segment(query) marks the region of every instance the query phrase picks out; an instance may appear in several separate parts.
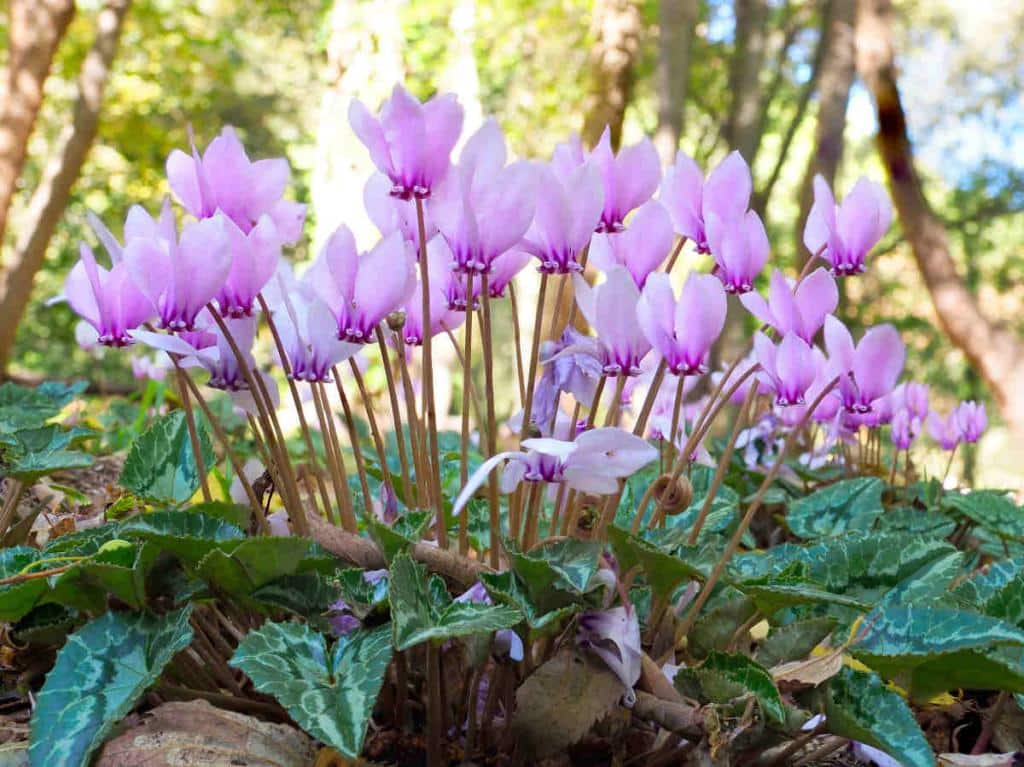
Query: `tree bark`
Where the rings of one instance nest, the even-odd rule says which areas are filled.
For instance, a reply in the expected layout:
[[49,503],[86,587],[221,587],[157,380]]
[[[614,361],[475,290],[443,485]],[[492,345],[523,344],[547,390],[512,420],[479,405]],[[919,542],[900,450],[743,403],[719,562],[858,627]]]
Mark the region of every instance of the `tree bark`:
[[689,78],[690,55],[695,29],[699,16],[699,5],[697,0],[662,0],[659,4],[659,19],[657,83],[658,119],[654,142],[663,163],[672,163],[677,151],[684,124],[684,117]]
[[58,142],[59,150],[46,166],[41,182],[32,197],[26,215],[26,227],[18,239],[12,263],[0,276],[0,314],[4,319],[0,326],[0,372],[6,370],[19,322],[30,299],[34,277],[43,264],[48,244],[67,204],[71,191],[97,133],[102,98],[116,51],[124,19],[132,0],[107,0],[97,19],[97,32],[93,45],[83,61],[78,82],[78,94],[71,123],[65,129]]
[[818,111],[814,142],[799,194],[800,206],[795,228],[795,240],[798,265],[802,267],[809,255],[803,244],[803,229],[813,201],[813,178],[820,173],[829,184],[833,185],[843,152],[847,105],[856,70],[855,24],[856,20],[856,0],[831,0],[826,46],[826,54],[821,66],[818,89]]
[[8,62],[1,84],[3,89],[0,93],[0,243],[1,247],[16,184],[26,160],[29,139],[43,99],[43,88],[58,46],[74,14],[74,0],[11,0],[9,8],[8,31]]
[[878,121],[877,147],[886,172],[897,215],[934,306],[938,322],[953,343],[962,350],[990,388],[1007,423],[1018,436],[1024,436],[1024,346],[1019,337],[987,316],[957,270],[950,251],[948,235],[942,223],[932,210],[924,194],[921,179],[916,170],[905,115],[898,88],[892,36],[892,6],[890,0],[859,0],[857,28],[857,67],[875,98]]
[[735,22],[735,40],[728,78],[731,101],[724,132],[724,136],[728,145],[741,153],[748,163],[753,167],[761,137],[761,121],[762,98],[761,73],[766,55],[769,8],[767,0],[735,0],[734,6]]
[[631,99],[635,82],[635,64],[639,54],[642,23],[640,6],[638,0],[596,0],[593,15],[594,42],[590,52],[590,89],[585,108],[585,117],[581,138],[588,147],[596,144],[606,126],[610,128],[612,148],[617,148],[621,139],[622,127],[626,109]]

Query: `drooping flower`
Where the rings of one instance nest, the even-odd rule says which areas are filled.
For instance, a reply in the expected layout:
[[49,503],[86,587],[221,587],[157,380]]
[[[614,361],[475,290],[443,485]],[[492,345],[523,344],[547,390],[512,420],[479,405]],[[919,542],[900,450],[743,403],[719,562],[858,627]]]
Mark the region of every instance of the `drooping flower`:
[[978,403],[974,401],[965,401],[960,403],[954,412],[963,442],[975,444],[986,429],[988,424],[987,415],[984,403]]
[[722,218],[711,212],[705,222],[709,246],[715,262],[714,272],[722,282],[727,292],[741,294],[751,291],[755,280],[763,268],[769,256],[770,244],[762,221],[755,211],[747,211],[742,217]]
[[705,178],[696,162],[680,150],[673,165],[666,171],[659,198],[670,214],[676,233],[691,240],[700,254],[713,251],[707,233],[707,220],[712,215],[723,221],[736,221],[743,217],[748,209],[752,190],[752,180],[749,167],[738,152],[732,152]]
[[221,212],[247,235],[264,214],[271,219],[282,243],[292,244],[300,239],[305,216],[306,205],[282,199],[290,174],[288,162],[282,157],[251,162],[233,128],[225,127],[219,136],[210,143],[201,157],[193,144],[191,155],[179,150],[173,150],[167,159],[166,170],[170,187],[186,209],[198,219],[210,218]]
[[807,391],[815,380],[817,373],[815,356],[811,347],[793,332],[786,333],[776,346],[760,330],[754,337],[754,349],[757,360],[761,367],[760,377],[776,393],[776,404],[783,406],[804,404]]
[[855,348],[851,334],[845,325],[830,314],[825,321],[825,342],[833,374],[839,376],[839,389],[845,409],[850,412],[867,413],[872,410],[873,403],[891,393],[903,368],[905,356],[905,347],[899,333],[892,325],[884,324],[875,326],[867,330]]
[[601,174],[604,191],[602,216],[596,228],[597,232],[616,232],[625,229],[624,221],[627,215],[652,197],[661,179],[661,169],[659,157],[653,143],[646,138],[636,144],[621,148],[617,155],[612,151],[610,130],[606,127],[600,139],[589,156]]
[[364,254],[358,252],[353,235],[347,227],[343,225],[336,230],[325,244],[317,260],[302,278],[330,308],[336,319],[336,334],[339,339],[355,343],[372,342],[376,326],[390,313],[402,305],[409,297],[415,284],[415,268],[412,247],[398,232],[393,232]]
[[852,190],[838,207],[830,187],[821,175],[814,178],[814,203],[809,213],[804,232],[804,242],[811,254],[818,254],[830,264],[832,273],[838,276],[854,275],[863,272],[866,256],[891,226],[893,213],[889,198],[881,186],[864,178],[859,179]]
[[225,220],[219,215],[186,224],[178,238],[169,204],[166,200],[159,218],[155,221],[139,207],[135,207],[140,234],[127,239],[124,250],[124,260],[137,287],[151,303],[159,318],[161,327],[176,332],[192,330],[197,316],[220,292],[232,268],[233,254]]
[[451,152],[461,132],[464,112],[453,94],[437,95],[423,104],[396,83],[390,98],[383,103],[378,117],[374,116],[360,100],[353,100],[349,110],[349,119],[352,129],[367,148],[376,167],[391,180],[393,196],[409,199],[413,197],[427,198],[448,172]]
[[277,230],[271,218],[265,214],[248,233],[244,232],[229,219],[224,219],[224,227],[227,234],[231,253],[231,266],[227,277],[216,297],[219,309],[225,316],[238,317],[250,315],[257,295],[274,274],[280,255],[281,244]]
[[794,289],[781,271],[775,269],[771,278],[768,301],[754,291],[740,295],[740,302],[759,320],[773,328],[781,335],[791,331],[810,344],[828,316],[838,306],[838,290],[834,280],[825,269],[819,268],[802,280]]
[[698,375],[708,371],[707,359],[711,348],[723,329],[727,310],[725,293],[720,281],[713,276],[691,272],[685,282],[678,300],[674,296],[669,276],[665,274],[651,275],[644,287],[637,309],[639,324],[647,339],[658,353],[665,359],[669,372],[678,375]]
[[577,402],[590,404],[593,400],[602,371],[601,364],[594,354],[581,350],[593,341],[570,326],[565,329],[558,341],[546,341],[542,343],[539,352],[542,373],[535,386],[530,421],[545,435],[558,408],[560,395],[564,392],[572,395]]
[[944,450],[950,451],[956,448],[961,441],[963,437],[957,418],[957,414],[955,410],[944,418],[934,411],[930,412],[927,421],[930,435],[940,446]]
[[536,202],[533,221],[520,246],[540,261],[539,272],[551,274],[564,274],[583,270],[578,260],[579,255],[590,242],[601,215],[604,193],[599,172],[593,162],[585,162],[581,160],[581,164],[567,169],[562,176],[551,167],[541,166],[537,169]]
[[620,680],[625,688],[625,703],[629,708],[636,702],[634,687],[640,678],[643,653],[636,610],[631,607],[621,606],[607,610],[586,612],[580,617],[577,642],[580,647],[596,654]]
[[132,343],[131,331],[154,317],[155,312],[151,303],[138,289],[131,278],[127,265],[122,259],[114,260],[109,271],[97,264],[94,253],[85,243],[80,243],[80,260],[71,271],[65,281],[64,294],[74,311],[96,331],[96,342],[104,346],[121,347]]
[[673,236],[671,221],[663,206],[656,201],[652,200],[643,204],[632,217],[628,228],[620,232],[594,235],[590,249],[590,260],[601,270],[608,271],[617,266],[626,268],[639,289],[643,287],[650,273],[656,270],[672,248]]
[[618,480],[630,476],[657,457],[657,450],[641,438],[616,427],[603,427],[585,431],[572,442],[549,438],[524,439],[521,446],[530,452],[511,451],[499,453],[486,460],[469,479],[453,505],[453,514],[457,514],[485,481],[488,475],[502,463],[507,462],[502,474],[500,486],[503,493],[509,493],[522,482],[566,483],[570,488],[588,493],[609,494],[618,490]]
[[451,248],[456,272],[489,272],[494,260],[515,246],[526,232],[534,216],[535,170],[530,163],[522,161],[506,165],[506,151],[504,137],[496,122],[491,118],[467,142],[460,155],[459,163],[436,188],[428,206],[433,220]]
[[597,354],[605,374],[612,376],[637,376],[641,371],[640,363],[651,347],[640,326],[637,314],[637,306],[640,294],[630,274],[623,267],[615,267],[607,273],[607,280],[593,288],[578,274],[573,275],[576,301],[582,313],[596,333]]

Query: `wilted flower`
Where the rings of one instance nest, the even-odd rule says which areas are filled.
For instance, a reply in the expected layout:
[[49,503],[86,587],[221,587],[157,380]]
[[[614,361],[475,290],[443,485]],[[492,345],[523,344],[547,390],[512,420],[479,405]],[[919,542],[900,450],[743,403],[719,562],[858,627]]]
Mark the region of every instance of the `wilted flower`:
[[451,152],[461,132],[464,112],[453,94],[438,95],[423,104],[396,83],[390,98],[382,105],[379,117],[373,116],[361,101],[353,100],[349,110],[349,119],[352,129],[367,148],[376,167],[389,178],[392,184],[391,194],[405,199],[428,197],[449,170]]
[[191,155],[176,149],[168,157],[166,167],[169,186],[187,210],[198,219],[210,218],[220,213],[230,219],[243,233],[248,234],[264,215],[270,218],[281,241],[290,244],[300,239],[305,216],[305,205],[282,199],[290,174],[287,159],[280,158],[250,161],[233,128],[227,126],[209,145],[201,157],[193,144]]
[[675,298],[668,275],[664,274],[651,275],[644,287],[637,309],[638,321],[648,341],[665,360],[669,371],[676,375],[694,375],[708,372],[707,360],[711,348],[723,329],[727,310],[725,293],[720,281],[713,276],[691,272],[684,283],[679,300]]
[[690,239],[700,253],[710,253],[713,249],[707,234],[707,222],[712,216],[723,222],[738,221],[744,216],[748,208],[752,189],[752,180],[749,167],[738,152],[732,152],[705,178],[698,165],[686,153],[679,151],[673,166],[666,171],[659,198],[670,214],[676,233]]
[[873,403],[892,392],[904,365],[905,348],[898,332],[893,326],[885,324],[875,326],[867,330],[855,348],[850,332],[841,321],[830,315],[825,322],[825,343],[833,373],[839,376],[839,388],[844,408],[850,412],[869,413],[872,409]]
[[624,268],[617,267],[608,272],[606,281],[593,288],[578,274],[573,276],[576,302],[587,321],[597,334],[597,355],[602,365],[604,373],[611,376],[631,376],[641,373],[640,363],[651,347],[640,326],[637,316],[637,306],[640,294],[632,278]]
[[834,280],[825,269],[819,268],[802,280],[794,289],[780,270],[772,272],[768,301],[755,292],[748,292],[739,297],[746,309],[759,320],[773,328],[781,335],[791,331],[810,344],[823,324],[827,315],[831,314],[838,305],[838,291]]
[[638,621],[635,609],[621,606],[607,610],[586,612],[580,617],[577,638],[577,645],[596,654],[620,680],[626,689],[624,703],[630,707],[636,702],[634,688],[640,677],[643,654]]
[[770,248],[769,241],[762,221],[756,212],[748,211],[740,217],[722,218],[713,213],[709,214],[706,223],[708,241],[716,264],[714,272],[722,282],[727,292],[740,294],[749,292],[768,259]]
[[954,412],[963,442],[975,443],[986,429],[988,424],[985,404],[973,401],[965,401],[960,403]]
[[831,191],[823,176],[817,175],[814,180],[814,203],[809,213],[804,232],[804,242],[811,254],[819,254],[831,265],[831,272],[836,275],[851,275],[863,272],[866,256],[890,227],[892,220],[892,207],[887,195],[881,186],[863,177],[838,207]]
[[760,330],[754,337],[754,351],[761,368],[761,378],[776,393],[776,404],[783,406],[804,404],[807,391],[817,376],[817,366],[815,356],[810,346],[793,332],[786,333],[776,346]]
[[663,206],[652,199],[641,206],[630,220],[629,228],[619,232],[595,235],[590,246],[590,260],[601,270],[608,271],[618,266],[624,267],[629,272],[638,288],[643,288],[649,274],[655,270],[667,256],[672,246],[673,236],[671,221]]

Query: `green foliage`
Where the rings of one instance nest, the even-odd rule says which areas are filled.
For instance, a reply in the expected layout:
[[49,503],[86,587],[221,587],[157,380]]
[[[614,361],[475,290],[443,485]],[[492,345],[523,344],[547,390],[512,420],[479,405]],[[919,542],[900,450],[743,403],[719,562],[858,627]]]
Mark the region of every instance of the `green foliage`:
[[242,639],[230,663],[246,673],[252,680],[257,690],[275,697],[301,727],[348,758],[356,759],[360,754],[368,723],[392,656],[391,628],[386,624],[371,630],[360,629],[338,640],[329,653],[324,636],[301,624],[268,622]]
[[32,733],[29,754],[32,767],[47,767],[58,764],[70,767],[83,767],[111,729],[131,708],[146,689],[154,683],[172,657],[192,640],[192,630],[189,624],[190,606],[160,617],[138,614],[108,613],[92,621],[69,637],[37,698],[32,718]]
[[[132,446],[129,452],[119,481],[121,485],[139,497],[155,501],[167,501],[179,503],[186,501],[199,489],[201,481],[197,468],[184,412],[177,410],[154,421]],[[196,427],[198,432],[204,465],[208,468],[212,465],[214,457],[210,440],[201,420],[197,420]]]
[[849,530],[869,530],[884,511],[881,500],[884,484],[880,479],[872,477],[861,477],[841,481],[804,496],[791,503],[786,515],[787,526],[795,535],[806,540],[844,533]]
[[[767,718],[781,724],[786,719],[780,694],[767,670],[755,661],[744,655],[712,651],[700,666],[692,669],[692,673],[706,699],[719,703],[726,703],[736,698],[752,694]],[[685,679],[685,674],[680,680],[680,687]]]
[[395,647],[400,651],[426,641],[436,641],[477,634],[484,634],[511,627],[523,620],[523,616],[518,609],[505,605],[490,605],[478,603],[453,601],[442,578],[435,575],[427,576],[426,568],[413,561],[407,554],[398,554],[391,563],[389,592]]
[[51,425],[25,429],[5,434],[0,433],[0,466],[6,474],[24,483],[31,483],[43,476],[62,470],[88,467],[93,461],[92,456],[82,451],[67,449],[74,443],[92,434],[88,429],[65,429],[59,425]]
[[85,389],[87,385],[84,381],[69,385],[52,382],[47,382],[33,389],[20,386],[11,382],[0,384],[0,434],[41,427],[49,420],[54,417],[70,402]]
[[944,506],[959,513],[980,527],[1001,539],[1007,539],[1024,543],[1024,514],[1019,506],[1005,493],[992,490],[975,490],[966,494],[950,494],[944,500]]

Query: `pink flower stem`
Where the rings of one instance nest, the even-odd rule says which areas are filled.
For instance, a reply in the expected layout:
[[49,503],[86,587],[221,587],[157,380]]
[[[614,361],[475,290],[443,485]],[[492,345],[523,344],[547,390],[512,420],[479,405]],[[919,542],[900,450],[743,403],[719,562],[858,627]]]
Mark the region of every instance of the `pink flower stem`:
[[[336,502],[339,510],[342,526],[347,532],[356,532],[357,525],[346,477],[341,449],[328,398],[325,385],[319,382],[310,383],[316,411],[320,424],[328,467],[335,493]],[[369,497],[364,500],[368,509]],[[365,472],[359,471],[360,477],[363,478]]]
[[514,283],[510,282],[507,288],[509,292],[510,303],[512,318],[512,324],[517,377],[520,398],[520,402],[524,402],[526,397],[525,388],[525,379],[522,350],[521,345],[521,329],[515,288]]
[[375,328],[376,336],[381,355],[387,385],[392,416],[393,429],[396,436],[401,472],[404,501],[408,506],[412,503],[411,494],[409,464],[398,394],[390,359],[382,329],[379,325]]
[[542,326],[546,293],[549,275],[542,272],[538,293],[528,374],[525,383],[525,397],[523,409],[523,418],[520,436],[520,440],[525,440],[529,435],[532,410],[534,387],[534,381],[537,371],[540,339],[542,335]]
[[[482,311],[481,315],[483,328],[481,335],[484,362],[485,384],[485,399],[487,423],[486,432],[486,458],[496,454],[496,424],[492,321],[488,283],[488,275],[485,271],[481,276]],[[496,569],[500,566],[498,541],[501,531],[501,525],[497,475],[492,472],[488,477],[489,522],[491,534],[490,559],[491,566]]]
[[176,375],[178,383],[178,391],[185,417],[192,453],[200,480],[202,494],[204,502],[210,503],[212,499],[208,483],[207,470],[203,456],[194,413],[189,395],[189,390],[183,379],[187,376],[183,369],[176,363]]
[[667,370],[667,363],[663,357],[659,364],[649,388],[640,412],[634,426],[634,434],[642,437],[644,432],[666,372]]

